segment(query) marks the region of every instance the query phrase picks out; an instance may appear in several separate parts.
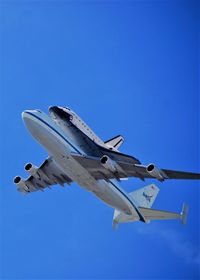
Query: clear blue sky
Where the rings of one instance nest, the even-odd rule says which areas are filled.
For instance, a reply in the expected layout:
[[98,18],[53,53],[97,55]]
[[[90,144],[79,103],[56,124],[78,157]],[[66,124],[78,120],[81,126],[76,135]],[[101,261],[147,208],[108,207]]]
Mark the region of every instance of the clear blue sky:
[[[26,109],[38,108],[46,112],[49,105],[69,106],[87,122],[101,138],[106,140],[121,133],[126,139],[121,151],[137,157],[145,164],[153,162],[159,167],[190,171],[199,171],[198,96],[198,73],[197,44],[198,10],[197,1],[91,1],[3,1],[1,3],[0,29],[1,33],[1,106],[1,158],[0,195],[1,199],[0,232],[0,279],[29,279],[99,278],[142,279],[198,279],[200,275],[198,269],[200,263],[199,248],[199,182],[171,181],[157,184],[161,190],[154,207],[165,210],[180,211],[183,200],[190,205],[188,224],[184,227],[178,221],[154,222],[149,224],[135,223],[121,225],[116,233],[111,227],[113,210],[76,185],[64,188],[59,187],[25,196],[17,192],[11,180],[16,175],[27,176],[23,168],[24,164],[30,161],[38,165],[46,158],[47,154],[31,137],[22,122],[21,112]],[[154,181],[142,182],[136,179],[131,179],[121,185],[129,192]]]

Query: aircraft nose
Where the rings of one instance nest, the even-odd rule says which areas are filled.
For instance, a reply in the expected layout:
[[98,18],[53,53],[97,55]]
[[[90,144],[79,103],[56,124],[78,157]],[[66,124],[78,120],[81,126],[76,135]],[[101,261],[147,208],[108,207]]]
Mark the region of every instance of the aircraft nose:
[[22,115],[22,118],[24,123],[30,132],[32,131],[35,126],[35,121],[33,115],[33,110],[27,110],[23,111],[21,115]]
[[24,120],[24,119],[28,117],[26,116],[30,113],[31,113],[32,110],[27,110],[23,111],[21,115],[22,115],[22,119]]
[[33,109],[35,110],[26,110],[22,112],[22,117],[23,119],[27,117],[29,114],[29,116],[35,114],[33,115],[38,115],[38,117],[41,113],[42,115],[42,111],[38,109]]

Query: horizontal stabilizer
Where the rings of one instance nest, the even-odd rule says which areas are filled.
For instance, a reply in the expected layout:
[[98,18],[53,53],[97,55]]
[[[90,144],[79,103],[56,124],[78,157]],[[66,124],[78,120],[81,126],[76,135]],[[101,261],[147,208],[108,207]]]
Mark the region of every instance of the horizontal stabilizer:
[[186,224],[187,217],[188,211],[188,206],[185,204],[183,204],[182,212],[180,213],[178,213],[166,211],[152,209],[141,207],[139,207],[139,210],[144,217],[145,217],[146,221],[157,220],[163,220],[180,219],[182,223],[182,224]]
[[139,210],[146,219],[146,220],[150,221],[151,220],[161,220],[176,219],[180,219],[180,216],[182,216],[178,213],[166,211],[151,209],[147,208],[139,207]]
[[118,150],[123,143],[124,142],[124,138],[120,135],[119,135],[115,137],[106,141],[105,142],[106,145],[110,147],[113,147]]
[[[151,208],[139,207],[137,209],[140,214],[144,219],[144,223],[148,223],[152,220],[171,220],[176,219],[180,220],[182,224],[186,224],[188,212],[188,204],[187,206],[184,202],[182,210],[182,212],[180,213],[173,212],[160,210],[152,209]],[[123,223],[130,222],[138,221],[141,219],[137,216],[133,215],[128,215],[123,213],[118,210],[116,210],[114,211],[113,222],[113,228],[115,229],[117,228],[119,223]]]
[[130,193],[129,194],[133,200],[137,203],[138,206],[142,207],[151,208],[159,192],[159,188],[155,185],[153,184],[151,184],[147,186],[137,190]]

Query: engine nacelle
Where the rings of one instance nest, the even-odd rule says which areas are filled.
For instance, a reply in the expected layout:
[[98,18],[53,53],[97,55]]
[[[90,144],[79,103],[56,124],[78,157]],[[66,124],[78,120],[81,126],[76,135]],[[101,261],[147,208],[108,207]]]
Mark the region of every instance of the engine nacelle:
[[109,158],[107,155],[104,155],[100,160],[101,164],[107,169],[113,172],[117,172],[117,163]]
[[22,178],[20,176],[16,176],[13,181],[14,181],[14,185],[15,184],[20,188],[25,190],[28,191],[29,189]]
[[149,164],[146,169],[149,174],[153,177],[154,177],[159,180],[162,181],[164,181],[165,177],[165,175],[163,171],[159,169],[153,164]]
[[35,166],[31,163],[27,163],[24,168],[28,173],[38,179],[40,178],[40,175],[38,173],[38,167]]

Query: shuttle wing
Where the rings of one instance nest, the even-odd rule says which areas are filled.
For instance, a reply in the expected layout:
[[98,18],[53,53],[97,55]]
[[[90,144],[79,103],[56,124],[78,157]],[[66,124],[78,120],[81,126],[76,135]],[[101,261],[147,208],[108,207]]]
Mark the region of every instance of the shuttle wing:
[[[143,180],[146,178],[153,178],[160,179],[153,174],[150,174],[147,170],[147,166],[139,165],[137,164],[127,163],[127,159],[123,160],[125,159],[122,157],[117,158],[116,154],[115,162],[118,166],[117,172],[113,172],[113,171],[109,169],[104,167],[101,163],[100,158],[96,157],[83,156],[81,155],[73,154],[73,157],[85,168],[92,174],[95,179],[109,179],[118,178],[116,179],[131,177],[135,177],[139,178]],[[162,180],[169,179],[200,179],[200,174],[198,173],[184,172],[162,169],[158,170],[163,173],[162,174],[163,178]]]
[[14,181],[16,184],[15,179],[20,178],[19,182],[17,183],[18,191],[25,193],[28,193],[40,190],[42,191],[47,187],[51,188],[52,185],[54,185],[58,184],[62,186],[66,183],[69,184],[73,181],[68,177],[64,173],[58,166],[54,160],[50,157],[43,162],[40,167],[35,170],[35,174],[34,174],[30,176],[26,179],[22,179],[19,177],[15,177]]

